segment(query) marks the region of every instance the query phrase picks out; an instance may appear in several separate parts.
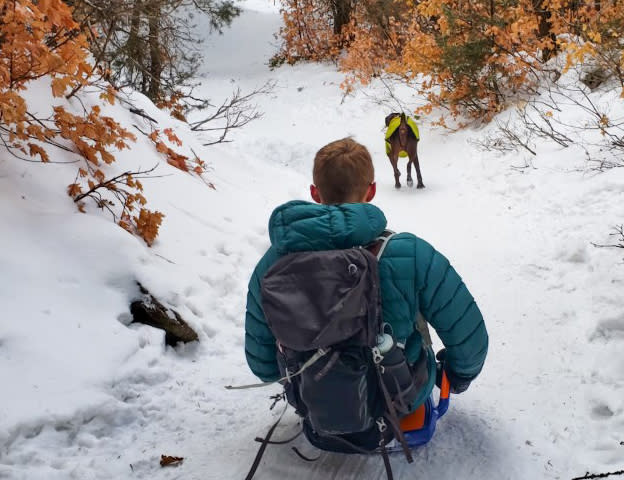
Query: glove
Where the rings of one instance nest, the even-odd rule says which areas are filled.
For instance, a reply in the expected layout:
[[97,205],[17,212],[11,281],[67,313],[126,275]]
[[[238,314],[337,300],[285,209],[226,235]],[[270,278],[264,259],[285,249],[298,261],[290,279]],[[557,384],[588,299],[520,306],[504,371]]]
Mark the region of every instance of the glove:
[[454,394],[459,394],[467,390],[473,378],[467,378],[457,374],[448,369],[445,364],[446,362],[446,349],[444,348],[436,353],[436,359],[438,360],[436,374],[436,384],[440,389],[442,380],[442,376],[443,370],[446,374],[450,384],[450,392]]

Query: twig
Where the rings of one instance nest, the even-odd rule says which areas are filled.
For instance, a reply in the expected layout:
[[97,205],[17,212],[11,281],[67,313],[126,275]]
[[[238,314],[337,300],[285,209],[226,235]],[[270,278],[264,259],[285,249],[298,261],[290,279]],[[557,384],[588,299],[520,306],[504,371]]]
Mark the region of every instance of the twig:
[[144,136],[149,137],[149,134],[144,131],[139,127],[135,124],[133,124],[133,127],[137,129],[138,131],[144,135]]
[[596,247],[597,248],[624,248],[624,244],[597,244],[593,242],[591,242],[592,246]]
[[596,474],[590,474],[588,471],[585,476],[572,478],[574,479],[571,480],[584,480],[588,479],[605,478],[614,475],[624,475],[624,470],[620,470],[620,471],[611,472]]
[[619,235],[622,243],[614,244],[597,244],[592,242],[592,246],[599,248],[624,248],[624,225],[621,225],[614,227],[615,232],[609,235],[612,236]]
[[405,109],[398,98],[395,96],[393,91],[383,78],[383,76],[380,76],[379,79],[380,81],[384,86],[386,88],[391,99],[395,101],[400,111],[404,113]]
[[[61,164],[71,164],[76,163],[80,161],[80,159],[73,160],[67,161],[61,161],[47,160],[45,161],[26,158],[19,155],[14,152],[16,148],[7,143],[6,139],[0,133],[0,139],[8,152],[10,154],[14,157],[22,161],[33,163],[38,163]],[[3,132],[7,130],[3,128],[0,128]],[[58,145],[52,144],[54,146]]]
[[133,172],[128,171],[121,174],[106,181],[100,183],[96,185],[88,191],[75,197],[74,202],[76,203],[90,195],[94,193],[97,189],[102,188],[107,188],[111,185],[116,183],[122,178],[130,176],[141,175],[152,172],[156,169],[158,165],[156,165],[149,170]]
[[144,112],[144,110],[136,108],[137,107],[130,107],[129,110],[132,113],[140,116],[149,120],[154,123],[158,123],[158,121],[150,116]]
[[176,264],[176,263],[161,255],[157,253],[155,253],[155,255],[163,259],[169,263],[172,264]]
[[[116,24],[114,20],[111,20],[111,22],[105,38],[104,44],[101,48],[94,62],[91,70],[88,74],[84,82],[81,82],[73,88],[73,89],[65,98],[68,100],[74,96],[78,91],[86,85],[88,81],[99,66],[99,65],[102,60],[114,30]],[[91,43],[95,46],[95,41]]]

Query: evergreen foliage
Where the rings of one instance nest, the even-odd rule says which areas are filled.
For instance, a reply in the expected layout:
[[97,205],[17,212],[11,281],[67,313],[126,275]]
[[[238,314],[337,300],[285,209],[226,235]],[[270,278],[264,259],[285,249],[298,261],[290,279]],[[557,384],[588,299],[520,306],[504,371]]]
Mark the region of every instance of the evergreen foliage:
[[144,94],[161,107],[169,107],[178,117],[182,117],[184,109],[178,102],[190,100],[191,81],[201,64],[201,57],[198,47],[201,43],[194,23],[198,15],[206,15],[211,31],[219,32],[241,12],[232,0],[105,0],[94,2],[87,0],[71,0],[75,10],[75,16],[88,36],[93,55],[107,72],[110,80],[117,88],[128,86]]

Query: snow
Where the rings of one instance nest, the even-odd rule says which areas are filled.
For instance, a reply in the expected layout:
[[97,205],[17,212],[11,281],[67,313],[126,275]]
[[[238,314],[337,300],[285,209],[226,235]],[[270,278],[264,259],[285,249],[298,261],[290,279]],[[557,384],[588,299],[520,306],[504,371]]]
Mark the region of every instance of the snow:
[[[503,155],[478,149],[473,141],[491,134],[495,125],[452,133],[421,122],[420,159],[426,189],[394,189],[392,172],[384,153],[383,119],[388,109],[375,101],[386,93],[379,83],[344,99],[338,86],[343,78],[332,65],[299,65],[270,71],[265,65],[275,50],[272,34],[280,27],[277,7],[270,2],[248,0],[244,14],[208,48],[205,74],[196,93],[220,100],[238,85],[248,91],[274,79],[274,92],[257,100],[264,117],[234,134],[234,143],[202,148],[200,137],[150,104],[142,95],[128,93],[131,102],[158,120],[160,128],[173,127],[187,153],[192,149],[211,167],[204,177],[217,188],[167,165],[140,133],[132,150],[122,152],[107,174],[158,163],[157,178],[143,181],[150,207],[166,213],[160,236],[151,249],[115,225],[106,214],[87,204],[87,214],[79,213],[64,190],[75,177],[77,164],[26,164],[0,152],[0,220],[5,227],[0,240],[0,385],[0,479],[243,479],[259,446],[253,439],[264,434],[279,412],[267,410],[276,388],[228,392],[223,385],[256,382],[246,365],[243,351],[245,294],[250,273],[268,246],[267,222],[272,208],[292,198],[307,198],[314,153],[328,141],[350,135],[367,146],[374,157],[379,192],[374,202],[385,211],[391,229],[411,231],[431,242],[450,259],[479,303],[490,333],[491,348],[484,372],[468,391],[454,398],[431,443],[415,452],[414,465],[397,455],[392,460],[396,478],[437,478],[566,479],[590,473],[624,469],[624,312],[622,250],[592,247],[613,242],[611,226],[624,223],[624,171],[616,168],[597,175],[587,170],[583,151],[537,142],[537,157],[522,152]],[[302,462],[286,447],[269,447],[257,474],[258,479],[293,478],[383,479],[383,466],[380,458],[324,454],[317,463]],[[129,303],[140,295],[136,281],[181,315],[199,332],[199,343],[166,348],[162,332],[129,323]],[[144,121],[119,104],[105,110],[124,125],[146,128]],[[296,428],[295,415],[288,411],[276,437],[285,436]],[[186,457],[180,467],[159,467],[160,454]],[[43,84],[29,90],[30,101],[48,105]],[[413,105],[421,101],[404,88],[395,92]],[[612,92],[598,93],[622,112]],[[295,443],[305,453],[315,453],[300,437]],[[84,96],[87,105],[96,102],[95,92]],[[55,151],[56,161],[74,160]],[[569,121],[581,113],[568,111]]]

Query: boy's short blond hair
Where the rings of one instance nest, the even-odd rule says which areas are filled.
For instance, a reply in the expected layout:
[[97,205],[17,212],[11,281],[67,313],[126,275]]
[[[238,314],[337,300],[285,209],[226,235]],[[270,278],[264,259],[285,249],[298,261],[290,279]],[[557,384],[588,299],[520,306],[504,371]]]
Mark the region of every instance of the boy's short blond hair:
[[319,150],[314,158],[313,180],[325,204],[353,203],[360,202],[366,194],[368,187],[374,182],[374,169],[371,156],[366,147],[348,137],[330,143]]

